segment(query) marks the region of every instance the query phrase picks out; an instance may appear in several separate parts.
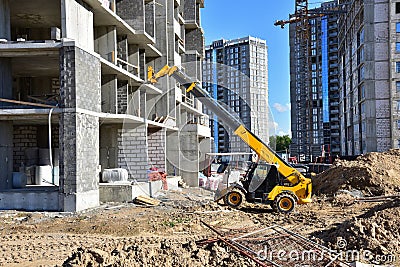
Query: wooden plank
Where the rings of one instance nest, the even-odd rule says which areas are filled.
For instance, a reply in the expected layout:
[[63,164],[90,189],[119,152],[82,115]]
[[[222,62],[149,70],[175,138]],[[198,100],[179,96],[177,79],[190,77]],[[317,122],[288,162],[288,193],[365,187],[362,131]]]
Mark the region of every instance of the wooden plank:
[[151,205],[155,206],[159,205],[161,201],[158,200],[153,198],[141,195],[137,197],[136,197],[134,201],[135,202],[141,204]]
[[0,102],[4,102],[17,104],[24,105],[34,106],[48,108],[56,108],[56,106],[49,105],[45,104],[36,103],[21,101],[8,99],[0,98]]

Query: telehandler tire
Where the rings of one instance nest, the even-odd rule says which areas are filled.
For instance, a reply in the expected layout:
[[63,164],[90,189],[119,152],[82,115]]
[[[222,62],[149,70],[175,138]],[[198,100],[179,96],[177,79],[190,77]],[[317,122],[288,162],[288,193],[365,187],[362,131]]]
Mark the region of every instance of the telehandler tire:
[[235,190],[228,192],[224,197],[224,203],[229,206],[235,208],[239,207],[243,201],[243,196],[241,192],[237,190]]
[[284,213],[288,213],[292,212],[295,208],[296,204],[296,201],[294,197],[289,193],[280,193],[275,199],[272,205],[273,210],[279,212]]

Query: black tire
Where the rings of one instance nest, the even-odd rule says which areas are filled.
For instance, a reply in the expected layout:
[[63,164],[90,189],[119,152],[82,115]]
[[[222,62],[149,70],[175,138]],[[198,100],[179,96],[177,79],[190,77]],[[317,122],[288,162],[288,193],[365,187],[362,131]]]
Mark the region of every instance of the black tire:
[[275,199],[272,205],[273,210],[282,213],[288,213],[292,212],[295,208],[296,206],[296,202],[295,198],[292,194],[288,193],[280,193]]
[[235,190],[228,192],[224,197],[224,203],[229,206],[235,208],[240,206],[243,201],[243,196],[241,192],[237,190]]

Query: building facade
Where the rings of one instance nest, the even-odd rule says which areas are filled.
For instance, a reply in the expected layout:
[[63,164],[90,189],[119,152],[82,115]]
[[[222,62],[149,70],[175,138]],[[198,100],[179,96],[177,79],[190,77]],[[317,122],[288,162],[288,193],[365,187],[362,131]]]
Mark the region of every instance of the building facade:
[[[233,113],[237,114],[240,119],[246,127],[252,131],[265,142],[269,143],[268,122],[268,53],[266,41],[258,38],[249,37],[232,40],[218,40],[206,47],[205,58],[203,65],[203,87],[216,99],[225,106]],[[205,107],[205,111],[210,117],[210,123],[212,135],[214,139],[214,151],[223,153],[226,152],[250,152],[250,148],[238,137],[232,133],[232,129],[225,128],[222,121],[218,123],[218,118],[209,113]]]
[[[311,162],[316,161],[329,161],[335,156],[340,154],[339,104],[338,57],[338,14],[331,14],[308,19],[309,35],[305,40],[303,36],[299,37],[304,31],[299,23],[290,24],[289,29],[290,51],[290,82],[291,116],[292,143],[290,147],[290,153],[301,161]],[[318,8],[309,11],[312,13],[316,13],[335,8],[337,4],[335,0],[324,3]]]
[[400,41],[400,3],[396,1],[356,1],[338,1],[347,5],[347,13],[338,20],[339,30],[339,40],[340,92],[341,98],[340,105],[341,115],[340,119],[341,127],[341,150],[343,155],[356,155],[374,151],[385,151],[391,148],[398,148],[400,136]]
[[180,174],[189,185],[197,185],[200,158],[199,143],[209,138],[208,119],[198,101],[187,95],[184,89],[172,79],[164,78],[155,86],[147,84],[147,67],[151,66],[157,71],[167,64],[181,66],[197,80],[201,80],[201,64],[204,53],[204,40],[200,22],[200,9],[204,5],[203,0],[101,0],[16,1],[0,0],[0,120],[0,209],[79,211],[99,205],[99,191],[101,174],[105,169],[122,168],[129,172],[129,181],[148,181],[147,172],[150,167],[156,167],[172,176]]

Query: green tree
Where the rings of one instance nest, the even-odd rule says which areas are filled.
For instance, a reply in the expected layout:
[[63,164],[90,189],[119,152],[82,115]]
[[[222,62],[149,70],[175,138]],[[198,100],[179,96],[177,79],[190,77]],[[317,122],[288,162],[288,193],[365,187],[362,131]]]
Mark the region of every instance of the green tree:
[[289,146],[291,142],[291,138],[287,135],[283,135],[285,136],[271,136],[270,139],[270,145],[273,149],[275,146],[275,150],[278,152],[283,152],[287,149],[289,149]]

